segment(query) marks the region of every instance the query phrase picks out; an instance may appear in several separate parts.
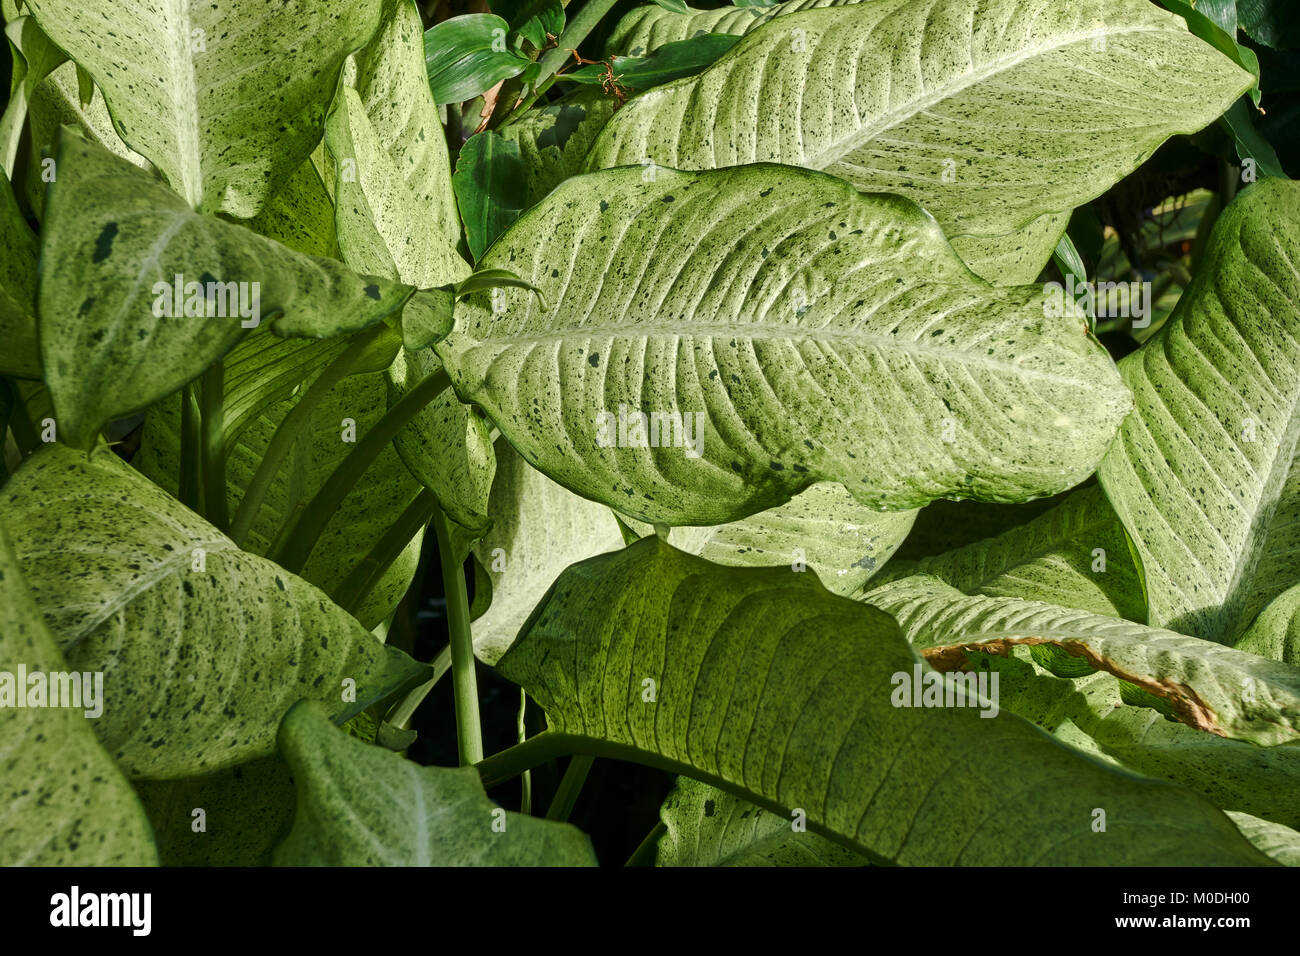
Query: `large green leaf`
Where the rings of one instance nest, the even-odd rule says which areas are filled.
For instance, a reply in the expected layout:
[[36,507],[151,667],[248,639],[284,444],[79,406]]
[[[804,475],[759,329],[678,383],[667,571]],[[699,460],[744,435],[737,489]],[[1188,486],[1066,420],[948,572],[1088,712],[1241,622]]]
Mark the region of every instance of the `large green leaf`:
[[[4,528],[0,526],[0,670],[10,683],[0,717],[0,865],[13,866],[153,865],[158,861],[147,818],[128,782],[95,737],[92,727],[100,717],[86,716],[91,702],[80,694],[83,676],[74,672],[80,709],[63,706],[28,706],[30,680],[38,674],[51,690],[57,677],[70,671],[28,591]],[[95,706],[107,713],[117,702],[103,699],[109,685],[100,682]],[[25,706],[16,706],[15,693]]]
[[127,773],[136,777],[173,778],[211,772],[271,753],[280,716],[295,701],[306,697],[326,703],[340,720],[427,677],[427,668],[383,644],[314,587],[257,556],[237,549],[231,541],[105,449],[89,455],[52,444],[30,457],[2,489],[14,550],[33,595],[73,669],[103,672],[108,705],[94,726],[101,740]]
[[507,443],[498,443],[497,467],[487,511],[493,525],[475,545],[472,551],[490,577],[492,601],[484,614],[473,622],[472,631],[476,656],[494,666],[519,633],[521,627],[565,567],[587,557],[623,547],[618,521],[608,507],[575,495],[526,463]]
[[948,236],[1003,236],[1098,196],[1152,154],[1171,134],[1195,132],[1220,115],[1254,80],[1230,60],[1188,32],[1182,20],[1142,0],[1088,0],[1063,7],[1057,0],[957,0],[936,6],[933,0],[872,0],[866,3],[791,13],[756,30],[704,73],[647,91],[627,104],[606,125],[587,160],[590,169],[652,161],[672,168],[699,169],[767,161],[803,166],[843,177],[862,190],[897,192],[915,200],[936,217]]
[[563,180],[581,171],[587,152],[598,134],[618,106],[617,100],[600,89],[587,88],[576,91],[540,109],[528,110],[516,121],[498,130],[499,135],[518,144],[525,169],[526,205],[534,205]]
[[102,90],[119,135],[134,149],[150,159],[189,206],[250,218],[312,151],[322,135],[326,110],[346,55],[367,42],[378,26],[381,0],[352,0],[310,13],[297,4],[270,4],[257,0],[115,0],[81,4],[55,0],[32,0],[27,4],[46,34],[87,70]]
[[[1263,860],[1204,799],[1171,784],[1140,778],[1077,754],[1011,713],[984,718],[974,707],[895,707],[899,675],[909,683],[921,664],[889,615],[827,593],[813,577],[775,569],[722,569],[649,537],[620,552],[591,558],[566,570],[497,667],[545,708],[556,750],[592,752],[641,760],[703,780],[787,817],[805,810],[808,828],[882,860],[915,865],[1259,863]],[[1107,814],[1105,835],[1092,830],[1097,807]]]
[[486,795],[474,768],[422,767],[388,750],[361,742],[334,727],[317,705],[302,702],[285,714],[278,745],[293,775],[299,796],[291,832],[275,850],[274,863],[283,866],[573,866],[596,865],[588,837],[571,825],[552,822],[500,809]]
[[1137,352],[1122,360],[1121,372],[1138,403],[1098,470],[1101,483],[1135,542],[1144,563],[1152,623],[1222,643],[1233,643],[1268,602],[1295,583],[1300,574],[1296,557],[1300,531],[1300,474],[1294,462],[1300,430],[1300,356],[1295,345],[1300,323],[1300,183],[1266,178],[1243,192],[1216,222],[1200,269],[1166,324]]
[[1208,641],[1115,618],[1034,601],[965,595],[934,577],[920,574],[867,591],[862,600],[895,616],[906,635],[934,667],[947,671],[964,666],[971,652],[1005,653],[1016,645],[1046,648],[1045,665],[1067,677],[1094,668],[1112,673],[1165,701],[1184,723],[1217,734],[1267,746],[1300,739],[1300,669]]
[[1099,488],[1094,486],[1071,493],[1056,507],[1023,525],[937,556],[891,564],[883,574],[889,581],[917,573],[932,575],[966,594],[1030,599],[1105,615],[1143,621],[1146,610],[1141,581],[1122,526]]
[[0,292],[0,338],[5,344],[3,355],[0,359],[0,373],[39,378],[41,371],[36,335],[35,307],[37,275],[38,241],[27,224],[17,204],[9,179],[0,170]]
[[[339,242],[345,261],[356,271],[396,279],[422,289],[445,286],[468,277],[471,270],[455,249],[460,233],[445,141],[423,67],[424,40],[418,13],[408,0],[387,0],[384,25],[358,68],[357,89],[343,88],[327,123],[327,143],[334,159],[336,182],[336,219]],[[413,476],[435,494],[449,516],[464,527],[481,528],[492,472],[492,453],[485,425],[448,390],[423,409],[393,442],[398,454]],[[405,350],[397,356],[387,376],[389,395],[394,402],[420,379],[438,368],[438,360],[429,349]]]
[[[818,480],[839,481],[867,507],[904,511],[941,496],[1018,500],[1061,491],[1089,475],[1131,404],[1108,357],[1074,317],[1049,317],[1039,289],[995,290],[970,275],[930,217],[900,197],[860,194],[842,180],[795,168],[761,165],[697,173],[623,168],[567,180],[505,232],[479,265],[511,269],[542,290],[546,305],[525,289],[472,295],[457,304],[455,329],[436,346],[462,399],[479,404],[527,460],[570,489],[642,521],[716,525],[781,503]],[[681,416],[669,440],[624,429],[628,414]]]
[[679,778],[661,808],[660,815],[666,831],[657,844],[656,866],[861,866],[868,862],[866,858],[816,833],[793,829],[794,820],[762,809],[727,792],[684,776]]
[[[84,448],[110,419],[140,410],[177,389],[231,349],[257,323],[265,320],[281,334],[325,336],[376,322],[403,305],[413,289],[388,280],[357,275],[335,260],[303,255],[240,226],[195,213],[167,187],[142,170],[69,132],[60,138],[57,181],[51,186],[42,235],[42,263],[37,302],[42,360],[59,419],[61,439]],[[172,291],[178,274],[182,284],[224,283],[230,288],[209,298],[182,296],[187,312],[193,303],[198,314],[175,315]]]

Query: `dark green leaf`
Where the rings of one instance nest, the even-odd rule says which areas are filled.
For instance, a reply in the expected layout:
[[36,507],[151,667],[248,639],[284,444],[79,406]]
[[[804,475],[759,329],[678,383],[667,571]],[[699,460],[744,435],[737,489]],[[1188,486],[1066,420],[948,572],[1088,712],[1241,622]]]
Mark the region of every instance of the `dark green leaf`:
[[440,105],[458,103],[471,99],[488,91],[500,81],[520,74],[530,63],[528,59],[510,51],[506,42],[510,26],[502,18],[491,14],[477,13],[454,17],[430,28],[424,35],[425,59],[428,77],[435,101]]

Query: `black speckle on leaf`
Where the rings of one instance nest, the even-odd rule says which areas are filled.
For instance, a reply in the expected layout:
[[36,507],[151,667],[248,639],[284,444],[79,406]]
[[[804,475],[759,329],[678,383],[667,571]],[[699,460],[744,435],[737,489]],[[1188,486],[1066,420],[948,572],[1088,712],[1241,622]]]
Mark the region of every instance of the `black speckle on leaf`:
[[377,301],[381,298],[378,286],[374,284],[370,284],[365,287],[364,291],[367,296]]
[[92,259],[93,263],[99,263],[105,260],[110,256],[113,241],[119,230],[116,222],[111,222],[105,225],[96,241],[96,244]]

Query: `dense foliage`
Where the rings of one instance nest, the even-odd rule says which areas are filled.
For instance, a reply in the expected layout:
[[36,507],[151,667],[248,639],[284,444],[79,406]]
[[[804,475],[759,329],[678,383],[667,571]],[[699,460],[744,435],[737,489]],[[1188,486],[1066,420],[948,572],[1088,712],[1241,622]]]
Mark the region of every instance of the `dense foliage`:
[[[679,1],[513,0],[426,9],[408,0],[2,0],[13,76],[0,125],[0,862],[12,864],[551,865],[658,865],[1298,864],[1300,856],[1300,275],[1300,21],[1286,3],[1242,0],[793,0],[693,10]],[[620,810],[583,786],[594,765],[654,767],[653,815],[626,846],[600,828]],[[441,649],[415,634],[436,608],[447,623]]]

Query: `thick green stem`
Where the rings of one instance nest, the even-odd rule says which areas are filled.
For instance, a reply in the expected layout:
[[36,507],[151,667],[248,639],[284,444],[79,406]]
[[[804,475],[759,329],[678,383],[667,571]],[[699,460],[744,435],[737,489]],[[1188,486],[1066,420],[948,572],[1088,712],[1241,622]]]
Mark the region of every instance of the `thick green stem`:
[[345,351],[325,367],[278,426],[242,498],[231,527],[231,538],[242,548],[268,492],[301,431],[308,426],[311,415],[332,388],[353,371],[370,346],[384,335],[392,334],[387,326],[381,325],[358,334]]
[[589,773],[595,758],[588,755],[578,755],[571,759],[546,815],[546,820],[567,821],[571,813]]
[[201,415],[193,384],[188,384],[181,389],[181,430],[180,457],[178,481],[179,497],[182,504],[196,512],[202,512],[202,452]]
[[339,465],[309,502],[299,504],[281,528],[266,556],[292,573],[299,573],[305,565],[323,530],[362,475],[408,422],[451,384],[446,369],[439,368],[419,382],[391,408],[365,435]]
[[483,753],[478,696],[468,600],[463,561],[459,559],[452,541],[447,519],[440,509],[435,508],[431,521],[436,533],[445,594],[450,641],[458,750],[462,767],[483,761]]
[[226,453],[224,427],[224,363],[219,359],[204,372],[200,387],[201,410],[200,423],[201,446],[200,450],[204,506],[206,519],[224,533],[229,527],[229,518],[226,489]]

